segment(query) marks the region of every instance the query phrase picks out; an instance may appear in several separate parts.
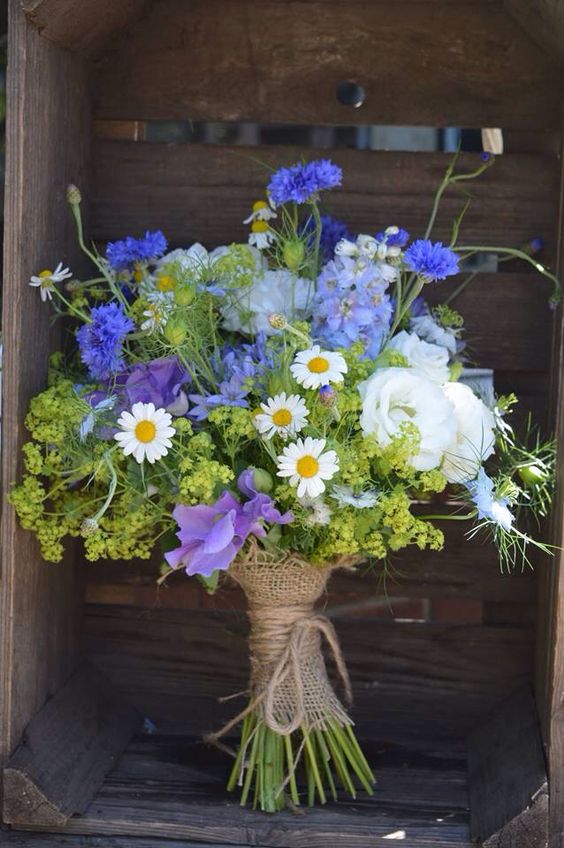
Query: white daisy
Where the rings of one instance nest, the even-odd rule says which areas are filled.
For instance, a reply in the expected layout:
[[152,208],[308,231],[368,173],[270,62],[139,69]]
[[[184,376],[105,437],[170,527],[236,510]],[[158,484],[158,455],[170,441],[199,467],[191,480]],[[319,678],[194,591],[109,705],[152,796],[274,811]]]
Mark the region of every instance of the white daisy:
[[290,367],[292,374],[298,383],[308,389],[314,389],[330,383],[341,382],[348,369],[345,361],[341,353],[324,351],[317,344],[308,350],[298,352],[293,363]]
[[284,439],[299,432],[307,423],[308,412],[304,399],[294,393],[287,397],[285,391],[268,399],[267,403],[260,403],[263,412],[255,415],[255,425],[258,431],[268,439],[272,438],[275,434],[279,434]]
[[39,287],[42,301],[52,300],[52,292],[56,283],[59,283],[72,276],[72,273],[68,267],[64,267],[62,262],[59,262],[54,271],[48,270],[43,270],[37,275],[31,277],[29,285],[33,287]]
[[258,200],[253,205],[251,215],[244,220],[243,223],[248,224],[257,221],[267,221],[277,217],[277,215],[272,205],[263,200]]
[[156,410],[153,403],[136,402],[132,407],[131,412],[123,411],[116,424],[122,429],[113,437],[119,442],[125,456],[132,454],[138,463],[142,463],[145,457],[151,464],[168,453],[168,448],[172,447],[171,438],[175,433],[175,429],[171,426],[172,416],[161,408]]
[[271,229],[266,221],[258,220],[251,225],[251,233],[248,239],[248,244],[255,247],[259,250],[264,250],[271,246],[276,240],[276,233]]
[[284,448],[282,454],[277,457],[278,463],[277,475],[281,477],[289,477],[290,486],[297,486],[297,498],[307,496],[316,498],[326,490],[324,480],[330,480],[339,471],[339,461],[334,449],[323,453],[327,440],[308,437],[304,440],[300,439]]
[[353,506],[354,508],[361,509],[371,508],[377,504],[379,499],[379,493],[375,490],[371,489],[365,490],[357,494],[354,491],[351,487],[343,485],[335,485],[332,490],[331,495],[341,506]]

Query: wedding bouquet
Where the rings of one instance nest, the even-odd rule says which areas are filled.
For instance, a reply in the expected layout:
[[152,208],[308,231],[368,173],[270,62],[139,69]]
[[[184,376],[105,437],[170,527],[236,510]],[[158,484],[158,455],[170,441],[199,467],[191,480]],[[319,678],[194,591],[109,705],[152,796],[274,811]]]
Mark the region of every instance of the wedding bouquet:
[[348,713],[329,683],[321,650],[322,637],[329,643],[347,696],[351,688],[334,629],[313,607],[333,569],[383,561],[409,545],[440,551],[444,541],[437,519],[467,520],[470,535],[483,531],[498,546],[503,567],[527,563],[531,546],[548,547],[535,539],[534,521],[546,515],[552,492],[555,447],[529,426],[521,440],[506,418],[516,398],[495,396],[490,387],[477,394],[464,376],[468,357],[461,316],[451,303],[473,276],[471,272],[440,306],[429,307],[424,293],[462,270],[472,255],[485,251],[531,263],[558,286],[558,281],[523,249],[457,244],[462,214],[454,223],[449,245],[431,239],[440,198],[448,187],[461,187],[492,165],[486,154],[472,173],[460,173],[454,160],[435,196],[427,231],[414,239],[398,225],[373,234],[351,234],[345,224],[319,212],[322,196],[342,183],[341,169],[327,159],[302,163],[272,173],[264,198],[256,201],[248,218],[250,242],[207,249],[200,244],[170,251],[161,231],[107,244],[104,254],[84,242],[78,188],[67,191],[81,246],[95,269],[92,279],[78,281],[62,263],[31,278],[31,284],[65,319],[77,343],[52,357],[48,388],[33,399],[25,422],[31,438],[23,447],[25,473],[10,495],[23,527],[36,533],[44,559],[56,562],[62,558],[64,536],[82,537],[87,560],[148,558],[155,548],[164,553],[163,577],[182,570],[213,591],[225,571],[243,587],[249,600],[251,675],[249,706],[209,741],[242,724],[241,739],[228,787],[241,786],[241,801],[270,812],[299,801],[303,774],[309,804],[335,794],[337,782],[354,795],[356,782],[370,793],[374,777],[357,741]]

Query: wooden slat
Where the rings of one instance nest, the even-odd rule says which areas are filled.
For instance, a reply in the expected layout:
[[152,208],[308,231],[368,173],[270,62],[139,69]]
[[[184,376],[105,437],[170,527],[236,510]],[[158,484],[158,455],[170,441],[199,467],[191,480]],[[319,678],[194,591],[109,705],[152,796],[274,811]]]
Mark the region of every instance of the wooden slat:
[[[191,842],[172,840],[161,840],[155,837],[118,837],[112,836],[110,842],[107,836],[82,836],[78,844],[76,835],[48,834],[44,833],[22,832],[7,829],[0,832],[1,844],[7,848],[156,848],[160,847],[165,848],[213,848],[210,842]],[[238,848],[233,844],[223,843],[221,848]]]
[[[446,547],[442,552],[420,551],[416,548],[407,548],[392,561],[386,580],[382,568],[377,562],[369,572],[361,567],[356,573],[342,571],[332,575],[329,585],[328,603],[333,598],[352,601],[355,597],[377,595],[393,598],[460,598],[510,604],[534,604],[536,574],[530,570],[505,574],[500,571],[495,547],[478,539],[468,540],[463,523],[444,521],[438,524],[446,533]],[[182,574],[172,575],[166,586],[157,586],[156,581],[160,575],[161,558],[156,555],[152,561],[108,562],[97,563],[88,570],[87,598],[93,602],[120,603],[120,587],[126,590],[121,596],[129,600],[122,603],[164,608],[241,608],[241,595],[232,590],[229,581],[219,591],[218,595],[210,597],[195,580],[188,579]]]
[[302,847],[308,845],[347,848],[389,844],[388,840],[401,839],[401,844],[413,848],[460,846],[469,848],[466,779],[463,759],[452,753],[421,753],[375,741],[364,743],[365,751],[378,772],[378,788],[372,798],[360,794],[354,803],[343,796],[338,803],[307,811],[300,816],[289,810],[271,817],[238,808],[235,797],[225,794],[225,779],[228,763],[223,753],[205,748],[196,740],[179,737],[141,739],[131,745],[85,815],[68,823],[66,833],[137,834],[146,838],[199,839],[218,844]]
[[142,14],[144,9],[148,6],[148,0],[81,0],[79,10],[74,0],[21,0],[20,4],[25,11],[27,19],[38,31],[42,37],[62,47],[68,48],[83,55],[91,52],[97,47],[104,44],[109,38]]
[[[532,628],[522,627],[390,622],[379,619],[338,617],[334,619],[357,694],[356,718],[360,722],[377,723],[390,738],[416,739],[431,723],[434,738],[457,738],[470,730],[480,716],[511,690],[526,682],[530,674]],[[235,713],[234,703],[215,705],[215,698],[245,689],[248,665],[245,618],[241,613],[122,608],[113,606],[89,606],[86,623],[88,652],[91,658],[160,730],[179,724],[201,734]]]
[[504,0],[503,4],[505,9],[531,38],[544,50],[548,51],[560,65],[564,65],[564,9],[559,0]]
[[[20,447],[25,435],[23,422],[29,399],[44,386],[50,348],[49,313],[33,288],[26,285],[31,275],[61,259],[79,272],[78,250],[65,198],[65,189],[70,180],[82,185],[88,194],[86,171],[88,112],[81,61],[45,41],[26,22],[18,0],[10,0],[10,54],[7,84],[8,103],[3,312],[4,365],[3,370],[3,499],[21,469]],[[19,529],[12,507],[5,506],[2,517],[2,576],[0,614],[0,761],[14,749],[24,728],[49,695],[53,694],[71,673],[77,656],[81,590],[74,565],[70,562],[51,567],[42,561],[33,535]]]
[[548,827],[547,778],[536,707],[530,689],[526,688],[508,699],[468,739],[468,764],[471,817],[471,836],[478,841],[486,841],[487,848],[503,848],[512,844],[525,848],[540,848],[546,844]]
[[[452,157],[448,154],[341,150],[319,150],[291,147],[256,148],[209,145],[138,143],[98,139],[94,144],[93,235],[101,241],[159,226],[173,243],[186,244],[196,240],[213,245],[247,239],[248,227],[242,223],[256,197],[263,196],[269,176],[268,168],[318,156],[329,156],[344,169],[343,187],[327,194],[323,201],[328,211],[347,221],[352,232],[373,232],[395,222],[416,235],[423,232],[431,210],[434,194]],[[517,154],[500,157],[489,171],[470,185],[474,200],[465,217],[460,234],[465,243],[516,246],[540,235],[546,243],[546,262],[550,262],[554,238],[557,195],[555,184],[559,161],[553,156]],[[466,198],[456,190],[445,195],[436,229],[437,237],[450,238],[452,222],[463,206]],[[473,169],[481,162],[475,153],[462,156],[460,169]]]
[[[368,1],[327,6],[323,3],[264,0],[257,15],[256,4],[247,0],[161,0],[147,15],[110,46],[98,63],[93,81],[97,113],[99,117],[144,119],[245,120],[304,123],[423,124],[435,126],[551,127],[559,124],[558,87],[554,64],[499,7],[468,4],[375,3]],[[352,79],[366,88],[366,102],[357,110],[338,104],[335,93],[338,83]]]
[[84,813],[110,770],[140,724],[140,716],[114,689],[102,674],[89,665],[83,665],[73,676],[67,685],[52,698],[35,717],[25,731],[23,743],[10,759],[3,772],[3,821],[12,824],[63,825],[71,815]]

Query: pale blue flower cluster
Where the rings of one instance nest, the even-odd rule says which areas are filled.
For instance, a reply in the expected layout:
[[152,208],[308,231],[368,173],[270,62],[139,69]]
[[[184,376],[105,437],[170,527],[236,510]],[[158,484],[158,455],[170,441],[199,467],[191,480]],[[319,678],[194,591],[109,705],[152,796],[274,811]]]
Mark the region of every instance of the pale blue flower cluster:
[[386,292],[390,283],[382,273],[380,265],[374,262],[359,263],[347,256],[342,256],[326,264],[319,277],[313,310],[314,314],[313,331],[315,337],[332,349],[349,347],[358,340],[364,343],[366,355],[372,359],[377,356],[389,331],[393,312],[392,300]]

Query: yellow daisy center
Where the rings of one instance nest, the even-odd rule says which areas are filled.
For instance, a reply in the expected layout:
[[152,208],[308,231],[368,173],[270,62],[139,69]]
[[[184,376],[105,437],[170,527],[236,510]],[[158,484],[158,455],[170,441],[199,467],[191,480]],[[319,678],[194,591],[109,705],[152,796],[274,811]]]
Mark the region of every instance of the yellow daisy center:
[[311,359],[307,364],[309,371],[315,373],[323,373],[329,370],[329,364],[328,360],[324,357],[320,356],[316,356]]
[[157,288],[162,292],[168,292],[174,290],[175,286],[175,282],[173,278],[169,275],[161,275],[158,279]]
[[269,228],[268,223],[265,221],[258,220],[253,222],[251,228],[253,233],[262,233],[266,232]]
[[301,477],[310,478],[314,476],[318,472],[319,464],[316,458],[309,455],[305,455],[298,460],[297,465],[297,472]]
[[143,273],[140,269],[136,269],[133,274],[133,275],[135,282],[140,283],[143,279]]
[[135,431],[135,435],[138,441],[144,443],[149,443],[155,438],[156,432],[156,426],[151,420],[141,420],[136,424]]
[[288,409],[284,408],[280,408],[273,413],[272,418],[273,423],[277,426],[280,427],[288,426],[292,421],[292,417],[291,413]]
[[45,270],[41,271],[38,276],[41,278],[49,278],[52,276],[53,272],[50,270]]
[[267,203],[263,200],[258,200],[253,203],[252,209],[254,213],[261,210],[267,208]]

